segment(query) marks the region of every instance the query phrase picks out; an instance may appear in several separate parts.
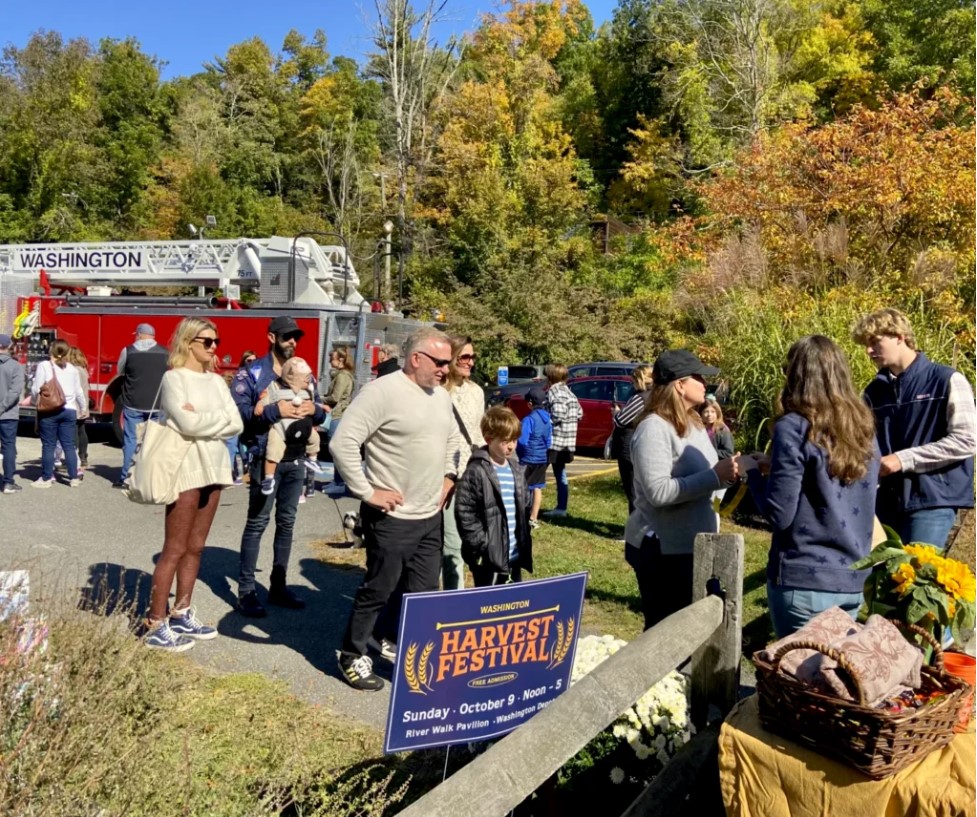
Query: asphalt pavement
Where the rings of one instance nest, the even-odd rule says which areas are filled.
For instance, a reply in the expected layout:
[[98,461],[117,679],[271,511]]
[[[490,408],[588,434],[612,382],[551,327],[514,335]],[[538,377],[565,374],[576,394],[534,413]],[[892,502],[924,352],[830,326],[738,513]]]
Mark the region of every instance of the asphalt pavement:
[[[378,729],[384,729],[389,703],[389,683],[382,692],[357,692],[340,680],[335,660],[355,592],[363,577],[360,568],[333,567],[316,557],[313,543],[340,538],[343,512],[357,509],[358,501],[348,498],[336,501],[320,493],[299,506],[288,580],[291,587],[308,603],[304,612],[271,607],[266,619],[247,619],[235,611],[239,544],[246,516],[248,487],[225,488],[208,542],[193,599],[199,618],[217,627],[221,637],[198,644],[183,656],[219,672],[257,672],[283,681],[302,699],[340,711]],[[49,489],[34,489],[30,483],[40,475],[40,440],[25,434],[18,437],[18,482],[24,487],[21,493],[0,496],[0,570],[29,569],[33,599],[61,596],[88,609],[147,608],[153,568],[163,540],[163,508],[131,503],[122,491],[111,488],[121,464],[121,449],[108,443],[108,427],[90,427],[89,467],[81,486],[69,489],[64,473],[58,475],[59,483]],[[271,568],[272,523],[264,536],[259,561],[259,590],[263,598]],[[570,465],[570,477],[616,469],[611,462],[578,458]],[[389,682],[393,666],[375,656],[374,669]]]
[[[200,643],[182,656],[219,672],[256,672],[284,681],[299,698],[340,711],[378,729],[384,728],[389,702],[389,683],[382,692],[357,692],[339,679],[335,659],[362,571],[333,568],[314,556],[313,541],[334,538],[341,532],[341,512],[357,509],[356,499],[334,500],[320,493],[299,506],[288,580],[294,591],[308,603],[304,612],[271,607],[266,619],[247,619],[235,611],[239,546],[246,515],[248,487],[225,488],[207,545],[193,599],[199,618],[218,628],[220,638]],[[40,440],[28,435],[18,439],[18,480],[24,491],[0,497],[0,570],[25,569],[30,571],[32,600],[61,596],[91,608],[110,609],[133,602],[144,613],[148,602],[152,571],[162,545],[164,508],[131,503],[122,491],[111,488],[121,464],[121,449],[95,440],[89,446],[89,468],[80,487],[69,488],[65,474],[58,474],[59,484],[47,489],[34,489],[29,483],[40,475]],[[263,598],[271,571],[272,522],[263,539],[258,568],[259,591]],[[392,666],[377,657],[375,670],[389,681]],[[105,440],[108,430],[100,428],[93,433],[96,440]]]

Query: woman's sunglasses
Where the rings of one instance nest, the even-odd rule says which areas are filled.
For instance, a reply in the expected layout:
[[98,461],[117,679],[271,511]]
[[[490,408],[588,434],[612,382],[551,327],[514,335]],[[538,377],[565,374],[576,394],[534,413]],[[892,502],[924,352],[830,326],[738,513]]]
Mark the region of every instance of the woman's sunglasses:
[[462,354],[457,357],[457,361],[462,362],[469,362],[474,363],[477,359],[477,354]]
[[191,342],[200,342],[206,350],[213,348],[219,347],[220,343],[220,338],[202,337],[194,337]]

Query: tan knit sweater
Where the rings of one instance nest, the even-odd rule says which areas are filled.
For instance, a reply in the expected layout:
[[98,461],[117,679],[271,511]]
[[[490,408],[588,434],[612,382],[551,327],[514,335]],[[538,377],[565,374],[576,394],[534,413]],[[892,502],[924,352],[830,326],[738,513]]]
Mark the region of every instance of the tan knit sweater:
[[[228,450],[225,441],[243,431],[243,422],[224,379],[219,375],[212,373],[198,373],[186,368],[169,370],[163,377],[160,401],[168,425],[193,441],[179,472],[177,486],[178,492],[213,485],[230,485],[233,481]],[[193,410],[185,409],[186,404],[192,406]]]
[[[485,444],[480,427],[481,421],[485,411],[485,399],[483,389],[471,380],[466,380],[461,385],[449,390],[453,405],[457,410],[474,445],[481,446]],[[460,433],[458,454],[459,458],[458,475],[461,476],[464,472],[471,454],[471,448],[463,433]]]

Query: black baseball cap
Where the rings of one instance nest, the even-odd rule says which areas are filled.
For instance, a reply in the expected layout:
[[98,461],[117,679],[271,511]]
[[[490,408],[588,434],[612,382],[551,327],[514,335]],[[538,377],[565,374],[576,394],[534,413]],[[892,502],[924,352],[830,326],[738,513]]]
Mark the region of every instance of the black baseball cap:
[[712,377],[720,373],[718,368],[704,364],[690,351],[682,349],[676,349],[663,351],[655,361],[653,368],[653,380],[656,385],[664,385],[677,380],[694,375],[699,375],[703,377]]
[[279,316],[272,319],[268,328],[268,332],[279,336],[292,333],[296,333],[301,337],[304,333],[293,318],[289,316]]
[[540,386],[534,386],[527,391],[526,400],[536,406],[542,406],[546,398],[545,390]]

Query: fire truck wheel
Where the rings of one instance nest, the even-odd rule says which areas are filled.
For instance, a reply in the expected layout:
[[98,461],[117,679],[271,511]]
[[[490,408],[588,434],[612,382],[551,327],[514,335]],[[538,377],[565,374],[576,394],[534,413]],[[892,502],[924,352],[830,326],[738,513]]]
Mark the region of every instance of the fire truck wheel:
[[122,406],[121,401],[117,401],[113,408],[111,424],[114,436],[117,443],[121,446],[123,442],[123,429]]

